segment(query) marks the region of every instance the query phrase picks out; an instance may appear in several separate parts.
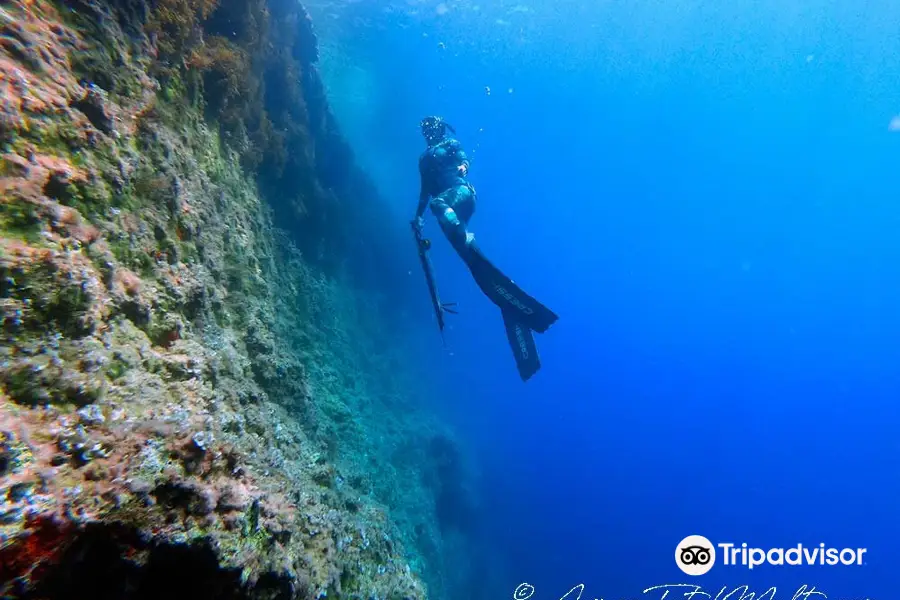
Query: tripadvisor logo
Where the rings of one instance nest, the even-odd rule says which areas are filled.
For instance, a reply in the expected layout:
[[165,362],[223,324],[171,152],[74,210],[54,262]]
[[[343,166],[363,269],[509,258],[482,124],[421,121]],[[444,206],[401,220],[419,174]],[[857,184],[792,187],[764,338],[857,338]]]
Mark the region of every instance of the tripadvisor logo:
[[714,565],[716,561],[716,556],[715,547],[707,538],[697,535],[690,535],[680,542],[676,548],[675,555],[675,559],[678,566],[682,571],[689,575],[699,576],[708,572]]
[[751,547],[746,544],[722,543],[714,544],[707,538],[697,535],[692,535],[687,537],[678,544],[675,551],[676,564],[686,574],[696,576],[702,575],[710,571],[717,561],[724,566],[741,566],[751,570],[761,565],[784,566],[811,566],[862,565],[867,548],[839,548],[826,547],[824,543],[809,547],[800,544],[786,548],[773,548],[767,549]]

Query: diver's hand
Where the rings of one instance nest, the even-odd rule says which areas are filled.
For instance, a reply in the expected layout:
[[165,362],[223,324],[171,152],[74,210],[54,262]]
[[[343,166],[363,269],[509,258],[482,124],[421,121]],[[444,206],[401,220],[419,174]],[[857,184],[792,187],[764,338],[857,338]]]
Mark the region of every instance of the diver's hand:
[[457,167],[457,169],[460,174],[460,175],[465,176],[467,175],[468,167],[464,164],[462,164]]
[[416,217],[411,223],[413,227],[416,231],[420,231],[423,229],[424,225],[424,218],[422,217]]

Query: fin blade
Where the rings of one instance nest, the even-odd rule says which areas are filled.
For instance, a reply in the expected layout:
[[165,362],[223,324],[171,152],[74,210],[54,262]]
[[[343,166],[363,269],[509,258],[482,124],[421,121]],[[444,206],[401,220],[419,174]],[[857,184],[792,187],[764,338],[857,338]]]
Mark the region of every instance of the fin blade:
[[541,364],[536,345],[531,329],[518,320],[518,315],[509,311],[502,311],[503,319],[510,347],[513,353],[518,371],[522,380],[527,381],[540,369]]

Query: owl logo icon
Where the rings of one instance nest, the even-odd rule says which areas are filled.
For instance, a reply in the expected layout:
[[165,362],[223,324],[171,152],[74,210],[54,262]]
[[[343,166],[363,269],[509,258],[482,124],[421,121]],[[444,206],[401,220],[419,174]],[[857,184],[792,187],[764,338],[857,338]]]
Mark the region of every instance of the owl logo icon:
[[702,536],[696,535],[690,535],[682,540],[676,547],[675,556],[676,563],[683,573],[694,576],[706,574],[715,565],[715,547],[710,540]]

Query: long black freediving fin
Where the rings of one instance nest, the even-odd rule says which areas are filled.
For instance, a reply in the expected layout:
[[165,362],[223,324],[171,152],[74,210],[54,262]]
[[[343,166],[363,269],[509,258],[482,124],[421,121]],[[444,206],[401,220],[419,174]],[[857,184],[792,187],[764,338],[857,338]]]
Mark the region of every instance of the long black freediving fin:
[[526,293],[487,259],[471,239],[463,256],[477,284],[488,298],[500,308],[509,344],[514,356],[517,368],[522,380],[527,381],[542,367],[533,332],[543,333],[558,320],[558,315]]
[[538,371],[541,365],[532,330],[517,320],[518,316],[510,311],[501,311],[510,347],[513,353],[518,371],[522,380],[526,381]]
[[539,333],[543,333],[559,319],[558,315],[526,293],[487,259],[473,241],[469,243],[466,262],[476,282],[488,298],[503,311],[515,315],[516,321]]
[[[471,239],[465,244],[453,242],[451,237],[451,244],[466,264],[483,293],[501,310],[508,341],[514,356],[518,371],[523,382],[529,380],[541,367],[533,332],[543,333],[558,320],[558,315],[526,293],[487,259]],[[440,301],[435,282],[434,270],[427,252],[430,248],[430,243],[413,221],[412,225],[420,257],[440,330],[444,328],[443,312],[455,313],[452,303],[445,304]]]
[[433,266],[427,253],[431,246],[430,241],[424,237],[420,228],[416,227],[415,222],[411,223],[414,234],[418,253],[425,277],[433,307],[442,337],[445,324],[444,317],[444,313],[458,314],[455,308],[456,303],[441,303],[436,284],[434,270]]

